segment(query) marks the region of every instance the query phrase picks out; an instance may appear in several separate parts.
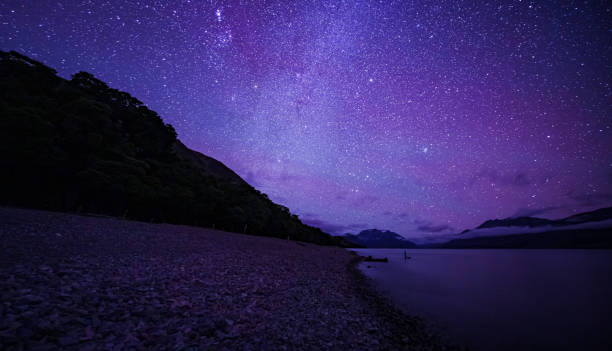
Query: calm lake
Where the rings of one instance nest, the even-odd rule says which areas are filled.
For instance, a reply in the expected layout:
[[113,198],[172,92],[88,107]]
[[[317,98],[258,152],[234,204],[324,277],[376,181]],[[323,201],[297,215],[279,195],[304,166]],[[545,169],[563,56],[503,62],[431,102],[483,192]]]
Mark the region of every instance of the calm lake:
[[360,267],[365,274],[373,279],[376,286],[405,312],[423,317],[433,330],[447,336],[454,342],[478,350],[612,350],[612,250],[445,250],[433,249],[405,250],[410,259],[404,260],[404,249],[354,249],[361,256],[388,257],[389,263],[362,263]]

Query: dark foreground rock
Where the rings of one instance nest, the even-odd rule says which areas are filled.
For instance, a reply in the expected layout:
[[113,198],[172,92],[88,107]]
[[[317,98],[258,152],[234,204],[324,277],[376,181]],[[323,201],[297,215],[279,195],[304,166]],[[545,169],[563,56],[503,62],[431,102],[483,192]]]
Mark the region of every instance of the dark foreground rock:
[[355,266],[357,258],[344,249],[174,225],[154,224],[40,211],[0,208],[0,349],[149,350],[159,349],[196,350],[220,349],[235,350],[416,350],[447,349],[426,333],[421,322],[404,315],[376,295]]

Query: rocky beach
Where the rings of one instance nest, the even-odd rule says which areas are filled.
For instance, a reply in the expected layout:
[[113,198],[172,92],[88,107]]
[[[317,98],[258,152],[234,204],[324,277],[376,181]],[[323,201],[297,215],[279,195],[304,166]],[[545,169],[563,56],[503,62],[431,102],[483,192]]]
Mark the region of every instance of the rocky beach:
[[416,350],[449,349],[426,331],[421,321],[404,315],[376,293],[370,283],[357,269],[358,257],[345,249],[272,238],[244,235],[188,226],[145,223],[112,218],[0,207],[0,350],[36,349],[121,350],[125,349],[228,350]]

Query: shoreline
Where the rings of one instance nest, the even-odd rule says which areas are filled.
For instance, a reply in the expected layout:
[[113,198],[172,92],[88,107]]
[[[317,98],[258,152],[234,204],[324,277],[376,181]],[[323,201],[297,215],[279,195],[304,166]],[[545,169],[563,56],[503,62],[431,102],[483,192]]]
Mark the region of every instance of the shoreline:
[[401,308],[395,304],[375,286],[375,281],[362,272],[359,266],[363,261],[364,256],[360,256],[355,252],[351,251],[355,256],[349,265],[350,273],[354,280],[354,287],[359,293],[362,300],[375,306],[378,318],[390,327],[385,334],[388,338],[390,349],[411,349],[454,350],[466,350],[455,345],[443,335],[439,335],[430,328],[425,320],[420,317],[410,315],[401,310]]
[[402,350],[450,350],[428,333],[419,319],[405,315],[379,294],[358,267],[360,258],[349,250],[273,238],[253,236],[178,225],[156,224],[44,211],[0,207],[0,347],[7,350],[26,348],[98,349],[105,348],[161,349],[296,350]]

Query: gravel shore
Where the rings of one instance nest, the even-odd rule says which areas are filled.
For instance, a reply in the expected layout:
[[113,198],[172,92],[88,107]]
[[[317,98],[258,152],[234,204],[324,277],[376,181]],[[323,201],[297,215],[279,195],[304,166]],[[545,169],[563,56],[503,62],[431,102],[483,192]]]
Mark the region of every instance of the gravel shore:
[[377,295],[356,267],[358,258],[347,250],[272,238],[251,236],[186,226],[137,222],[108,218],[9,208],[0,208],[0,350],[38,349],[121,350],[125,349],[148,350],[162,349],[191,350],[415,350],[448,349],[426,333],[421,321],[405,316]]

